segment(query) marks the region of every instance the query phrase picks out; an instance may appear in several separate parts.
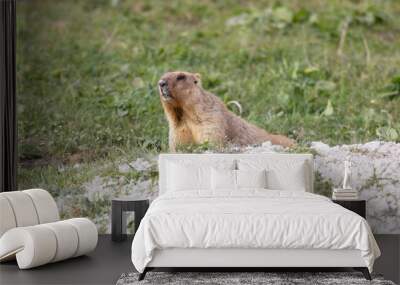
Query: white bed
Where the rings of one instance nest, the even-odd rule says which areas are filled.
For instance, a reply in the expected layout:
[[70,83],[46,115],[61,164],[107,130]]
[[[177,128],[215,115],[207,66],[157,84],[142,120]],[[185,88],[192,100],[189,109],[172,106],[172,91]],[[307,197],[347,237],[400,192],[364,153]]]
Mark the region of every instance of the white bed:
[[[366,278],[370,278],[374,260],[381,254],[367,222],[360,216],[332,202],[328,198],[313,194],[313,157],[307,154],[163,154],[159,158],[159,179],[160,195],[152,204],[141,223],[132,243],[132,261],[137,270],[142,273],[141,279],[149,268],[160,267],[235,267],[239,268],[252,267],[347,267],[361,268]],[[261,180],[251,176],[261,174],[260,169],[265,170],[266,185],[254,187]],[[233,172],[235,181],[234,189],[221,178],[228,177]],[[194,175],[189,171],[198,169]],[[207,169],[212,168],[212,173]]]

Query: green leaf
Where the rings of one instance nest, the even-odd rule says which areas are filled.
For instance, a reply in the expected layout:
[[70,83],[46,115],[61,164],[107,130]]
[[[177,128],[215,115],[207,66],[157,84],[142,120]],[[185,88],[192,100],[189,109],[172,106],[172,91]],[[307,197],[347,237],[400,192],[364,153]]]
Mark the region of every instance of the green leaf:
[[237,16],[232,17],[228,19],[227,20],[225,23],[226,26],[231,27],[236,26],[245,25],[249,23],[251,19],[250,15],[246,13],[244,13]]
[[379,138],[388,141],[394,141],[398,140],[399,136],[397,131],[393,128],[389,127],[381,127],[376,129],[376,133]]
[[311,13],[307,10],[305,9],[301,9],[295,13],[293,17],[293,21],[296,22],[303,22],[307,21],[310,17]]
[[117,115],[120,117],[124,117],[129,114],[128,110],[118,109],[117,111]]
[[316,89],[318,90],[327,91],[331,91],[335,89],[336,88],[336,84],[334,82],[330,81],[322,80],[318,80],[316,84]]
[[314,66],[310,66],[310,67],[305,68],[303,72],[305,73],[303,74],[308,74],[312,73],[319,72],[319,68]]
[[143,88],[145,85],[145,83],[142,78],[138,77],[135,77],[132,82],[132,85],[136,88]]
[[291,23],[293,20],[293,12],[286,7],[282,6],[281,7],[277,7],[277,8],[273,10],[273,15],[276,20],[281,21],[288,23]]
[[400,98],[400,75],[397,75],[391,79],[391,84],[390,84],[385,88],[387,91],[383,93],[380,94],[380,97],[384,99],[388,99],[391,100],[396,98]]
[[322,115],[326,116],[330,116],[333,115],[334,111],[332,104],[330,100],[329,99],[326,107],[322,114]]

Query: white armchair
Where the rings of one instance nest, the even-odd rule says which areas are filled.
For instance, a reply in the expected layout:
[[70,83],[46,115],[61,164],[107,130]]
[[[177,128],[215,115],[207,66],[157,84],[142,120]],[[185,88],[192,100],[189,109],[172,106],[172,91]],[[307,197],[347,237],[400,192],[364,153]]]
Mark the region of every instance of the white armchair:
[[29,190],[0,193],[0,262],[16,258],[18,265],[20,269],[26,269],[82,255],[94,250],[97,244],[98,234],[96,227],[89,219],[83,218],[77,218],[61,221],[59,215],[56,203],[52,197],[47,191],[40,189],[31,189]]

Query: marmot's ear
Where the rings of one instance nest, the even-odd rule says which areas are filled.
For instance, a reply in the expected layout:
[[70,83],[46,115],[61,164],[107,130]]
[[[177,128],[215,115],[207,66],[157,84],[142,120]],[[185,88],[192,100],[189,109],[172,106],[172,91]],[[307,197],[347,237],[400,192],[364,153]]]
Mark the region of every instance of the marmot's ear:
[[201,85],[201,75],[199,73],[195,73],[194,76],[196,80],[196,82],[195,83],[199,85]]

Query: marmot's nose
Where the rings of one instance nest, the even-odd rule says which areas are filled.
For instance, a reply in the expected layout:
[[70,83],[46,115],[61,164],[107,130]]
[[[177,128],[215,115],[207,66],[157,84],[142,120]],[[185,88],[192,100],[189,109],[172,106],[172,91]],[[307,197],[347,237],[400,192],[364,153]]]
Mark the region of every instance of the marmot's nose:
[[167,85],[167,81],[165,80],[160,80],[158,83],[160,87],[163,87]]

